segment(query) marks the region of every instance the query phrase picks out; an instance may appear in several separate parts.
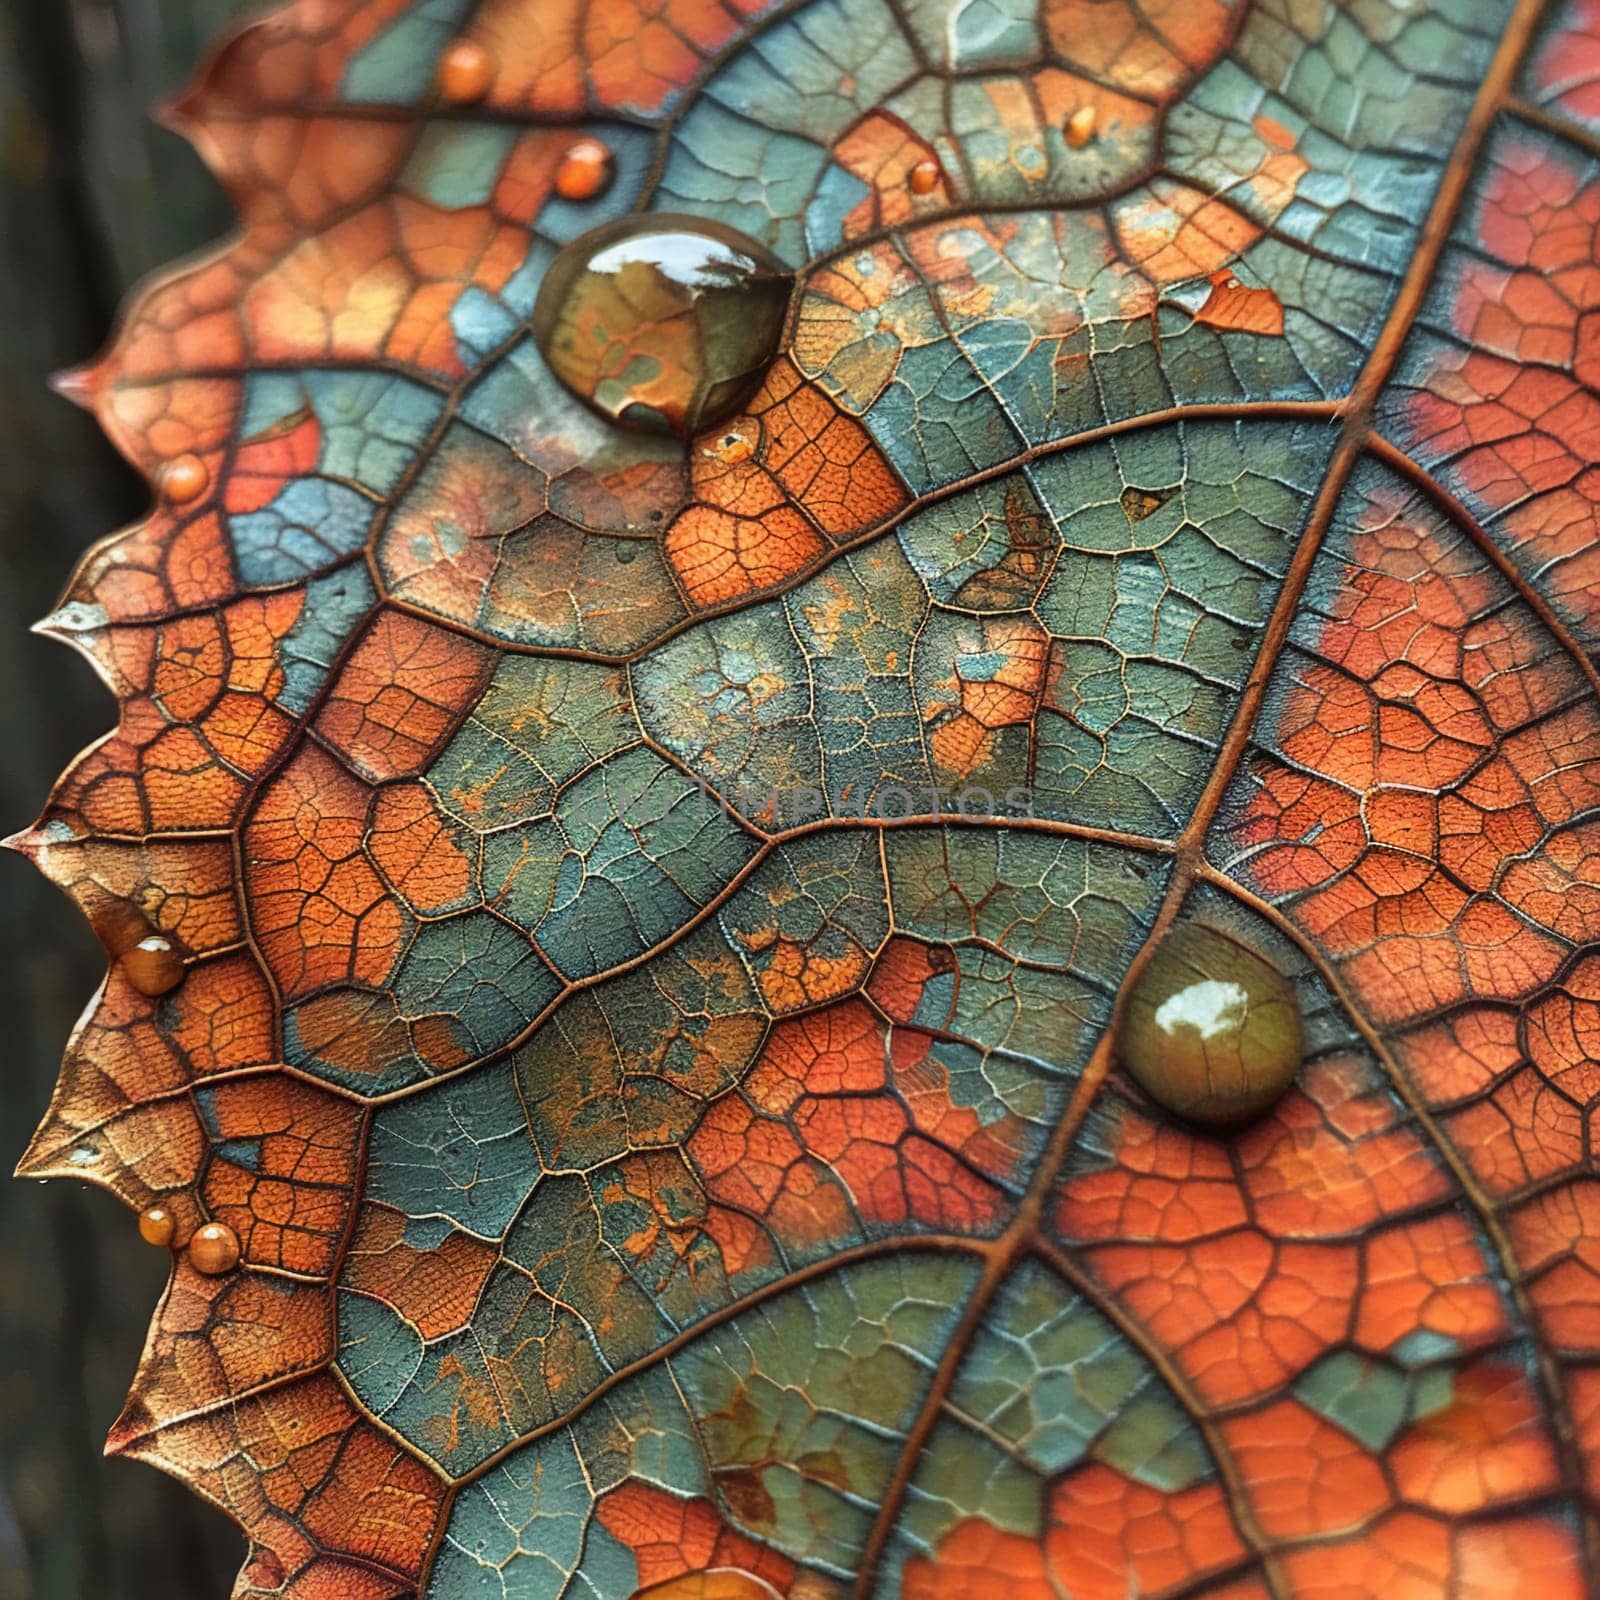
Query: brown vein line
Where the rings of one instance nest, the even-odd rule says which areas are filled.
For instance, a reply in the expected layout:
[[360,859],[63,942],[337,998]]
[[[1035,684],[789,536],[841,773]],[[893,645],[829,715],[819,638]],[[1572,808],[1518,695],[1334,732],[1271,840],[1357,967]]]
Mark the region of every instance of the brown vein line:
[[1596,700],[1600,704],[1600,668],[1567,624],[1504,551],[1465,504],[1400,447],[1374,431],[1368,434],[1367,448],[1373,457],[1406,479],[1467,535],[1480,554],[1491,562],[1521,600],[1533,610],[1542,625],[1562,647],[1585,678]]
[[[1458,1185],[1493,1248],[1520,1320],[1530,1335],[1562,1473],[1564,1491],[1576,1501],[1583,1497],[1584,1469],[1582,1451],[1567,1410],[1559,1403],[1564,1388],[1558,1361],[1537,1333],[1542,1319],[1532,1303],[1512,1245],[1496,1207],[1414,1087],[1410,1078],[1333,964],[1288,915],[1217,868],[1205,863],[1198,868],[1199,879],[1236,900],[1270,923],[1299,949],[1332,993],[1387,1074],[1389,1082]],[[1591,1571],[1600,1564],[1600,1549],[1596,1549],[1597,1531],[1592,1519],[1585,1519],[1586,1553]]]
[[[46,841],[52,854],[88,853],[93,847],[103,843],[122,848],[157,847],[169,844],[202,844],[227,845],[237,830],[229,827],[214,829],[174,829],[170,831],[149,830],[127,833],[105,831],[61,841]],[[36,824],[0,840],[0,847],[25,853],[30,844]],[[112,730],[74,759],[74,767],[82,756],[90,753],[117,730]],[[238,947],[228,946],[206,951],[207,955]]]
[[[376,1120],[376,1112],[369,1108],[361,1119],[357,1133],[358,1151],[356,1169],[351,1181],[349,1212],[328,1269],[327,1337],[328,1367],[337,1383],[346,1393],[358,1415],[375,1423],[379,1420],[355,1395],[339,1364],[338,1299],[342,1276],[362,1221],[370,1160],[372,1130]],[[437,1467],[418,1447],[385,1424],[382,1430],[411,1458],[437,1472]]]
[[1600,160],[1600,135],[1576,122],[1520,97],[1511,97],[1505,102],[1504,111],[1517,119],[1571,144],[1593,159]]
[[[259,1543],[234,1503],[207,1488],[199,1473],[177,1459],[157,1453],[152,1448],[168,1424],[161,1424],[135,1437],[118,1455],[145,1463],[177,1481],[225,1515],[239,1529],[251,1551],[267,1547]],[[219,1415],[224,1409],[234,1409],[239,1400],[257,1397],[321,1375],[322,1368],[313,1368],[258,1385],[241,1395],[175,1419],[169,1426],[177,1426]],[[413,1577],[402,1569],[358,1553],[341,1550],[329,1550],[309,1539],[317,1557],[329,1556],[403,1585],[413,1584]],[[260,1592],[235,1590],[236,1597]],[[330,1474],[324,1474],[317,1487],[327,1482]],[[261,1476],[251,1467],[251,1475]]]
[[[663,177],[676,132],[691,111],[703,101],[703,90],[739,52],[758,41],[807,8],[809,0],[781,0],[750,18],[748,28],[737,28],[732,36],[721,45],[702,56],[702,65],[680,90],[669,111],[657,121],[655,148],[634,209],[643,210],[652,204]],[[585,79],[589,77],[590,63],[584,59]]]
[[[339,1349],[336,1336],[325,1359],[310,1376],[327,1376],[347,1400],[360,1423],[372,1428],[392,1444],[397,1452],[424,1469],[439,1481],[444,1491],[441,1497],[441,1524],[445,1520],[442,1509],[450,1500],[453,1480],[449,1472],[387,1420],[375,1414],[358,1395],[339,1362]],[[330,1314],[336,1328],[338,1287],[336,1283],[330,1294]]]
[[[982,1319],[1002,1275],[993,1266],[1007,1254],[1012,1261],[1029,1247],[1046,1196],[1112,1063],[1119,1025],[1128,997],[1199,874],[1205,839],[1247,743],[1309,577],[1352,469],[1365,448],[1372,413],[1425,296],[1475,168],[1477,157],[1540,18],[1544,0],[1518,0],[1449,156],[1419,237],[1416,253],[1372,349],[1340,411],[1344,422],[1328,470],[1301,536],[1232,721],[1219,749],[1216,765],[1179,839],[1174,874],[1146,939],[1132,957],[1114,1001],[1108,1025],[1092,1053],[1025,1195],[936,1373],[920,1415],[912,1428],[863,1551],[863,1564],[852,1592],[856,1600],[869,1600],[882,1556],[898,1517],[921,1450],[936,1421],[965,1350],[964,1340]],[[1264,1574],[1272,1594],[1283,1598],[1285,1591],[1269,1567]]]
[[[1149,934],[1132,958],[1116,997],[1108,1023],[1083,1069],[1079,1082],[1041,1157],[1030,1185],[996,1248],[935,1373],[921,1412],[911,1429],[863,1551],[861,1566],[852,1593],[856,1600],[866,1600],[872,1593],[883,1552],[896,1524],[914,1469],[941,1411],[972,1334],[987,1313],[996,1290],[1015,1263],[1035,1248],[1040,1237],[1038,1223],[1050,1190],[1098,1088],[1110,1069],[1126,996],[1144,968],[1182,899],[1170,887]],[[1284,1600],[1284,1590],[1268,1581],[1275,1598]]]
[[[373,531],[354,560],[365,560],[377,599],[334,654],[324,679],[279,749],[245,785],[237,810],[239,821],[228,833],[234,868],[234,890],[245,940],[272,998],[275,1054],[283,1056],[283,998],[276,976],[259,948],[245,886],[243,822],[261,794],[302,749],[325,702],[330,698],[343,669],[384,609],[386,590],[373,553],[376,544],[407,491],[426,470],[459,409],[461,399],[473,381],[469,374],[447,390],[444,406],[427,440],[418,448],[374,520]],[[94,364],[108,371],[141,311],[157,293],[242,249],[251,231],[242,218],[239,230],[212,250],[151,279],[123,311],[117,328]],[[114,549],[130,535],[150,526],[159,513],[159,501],[143,519],[96,542],[79,558],[56,607],[64,605],[98,558]],[[114,739],[130,696],[113,694],[118,714],[117,723],[76,758],[49,792],[40,821],[49,816],[63,787],[89,754]],[[93,411],[108,439],[156,493],[154,479],[123,443],[97,403]],[[129,627],[152,628],[185,612],[177,608],[159,618],[143,618]],[[44,1118],[48,1121],[64,1092],[65,1063]],[[66,640],[75,647],[100,671],[97,655],[77,640]],[[520,332],[498,346],[487,360],[494,360],[522,338]],[[227,455],[229,469],[240,444],[230,438]],[[337,218],[354,214],[358,201],[336,211]],[[85,1179],[116,1193],[98,1173]],[[192,614],[210,615],[215,604],[193,608]],[[221,177],[196,141],[196,149],[220,181]],[[424,124],[418,120],[415,136],[420,139]],[[251,368],[241,367],[235,376],[241,379]],[[329,570],[342,570],[346,561]]]
[[[802,270],[809,274],[879,243],[890,242],[902,249],[905,236],[970,218],[982,221],[989,216],[1096,212],[1161,178],[1205,193],[1208,198],[1232,205],[1226,194],[1215,193],[1197,179],[1170,171],[1163,160],[1153,155],[1139,170],[1089,196],[1010,201],[985,199],[977,193],[966,149],[958,136],[949,140],[963,166],[966,191],[947,206],[932,206],[903,222],[870,229],[808,259]],[[1156,115],[1151,131],[1151,150],[1163,150],[1169,118],[1183,98],[1166,100],[1141,94],[1101,73],[1071,62],[1072,75],[1122,97],[1140,101]],[[952,83],[982,81],[983,70],[946,71],[926,59],[918,35],[903,12],[901,0],[887,0],[897,23],[923,74],[940,76],[947,97]],[[1247,3],[1234,6],[1216,43],[1215,61],[1229,60],[1254,9]],[[1140,24],[1176,57],[1181,55],[1149,17],[1139,16]],[[1048,48],[1028,68],[1068,66],[1064,58]],[[914,139],[933,151],[932,143],[896,115],[892,118]],[[1334,259],[1302,241],[1283,237],[1282,241],[1323,259]],[[1276,226],[1258,223],[1266,237],[1281,238]],[[1191,70],[1183,86],[1187,92],[1202,75]],[[1043,127],[1048,121],[1035,101],[1033,107]],[[937,300],[930,285],[922,281],[932,300]],[[946,332],[957,344],[956,335],[946,326]]]
[[1245,1542],[1268,1576],[1269,1587],[1287,1587],[1287,1580],[1276,1568],[1277,1558],[1272,1542],[1258,1523],[1242,1476],[1212,1411],[1202,1403],[1177,1363],[1128,1311],[1073,1260],[1069,1253],[1047,1238],[1036,1240],[1032,1252],[1114,1325],[1129,1344],[1147,1361],[1189,1414],[1203,1438],[1228,1495],[1229,1511]]
[[[214,243],[212,254],[184,259],[169,272],[144,281],[135,291],[116,330],[101,350],[67,372],[86,369],[94,374],[104,370],[107,392],[125,394],[187,381],[231,382],[252,374],[295,374],[301,372],[374,372],[410,382],[440,395],[452,394],[457,386],[437,372],[381,352],[368,353],[357,360],[313,353],[272,358],[256,355],[237,361],[211,365],[200,362],[148,368],[131,377],[110,369],[123,339],[133,331],[132,314],[139,312],[150,296],[199,273],[250,241],[249,230],[241,228]],[[328,214],[331,226],[360,213],[353,209]],[[91,399],[86,406],[92,416],[96,413],[96,403]],[[369,204],[377,195],[368,191],[364,200]],[[282,252],[271,264],[282,264]]]
[[[1525,602],[1582,675],[1600,705],[1600,667],[1561,618],[1521,572],[1467,507],[1402,449],[1374,431],[1369,431],[1366,445],[1371,454],[1423,494],[1466,535],[1478,552],[1493,565],[1519,599]],[[1485,1228],[1524,1324],[1533,1332],[1541,1323],[1526,1292],[1516,1255],[1489,1202],[1444,1137],[1377,1034],[1331,974],[1319,953],[1305,945],[1288,920],[1269,908],[1266,913],[1306,949],[1384,1065],[1393,1084],[1459,1182]],[[1533,1339],[1544,1406],[1556,1438],[1563,1480],[1573,1494],[1580,1495],[1585,1474],[1582,1448],[1562,1401],[1564,1390],[1558,1365],[1539,1337]],[[1600,1573],[1600,1525],[1593,1516],[1582,1518],[1588,1574]],[[1240,887],[1234,891],[1249,904],[1256,901]]]
[[[998,821],[988,816],[933,815],[901,818],[826,818],[767,837],[726,884],[677,929],[648,949],[599,972],[565,982],[563,989],[505,1045],[457,1066],[437,1072],[422,1080],[381,1094],[360,1097],[365,1104],[379,1108],[509,1056],[531,1040],[571,997],[652,963],[720,913],[753,876],[786,844],[820,833],[876,832],[881,838],[892,830],[926,828],[1013,829],[1163,855],[1172,853],[1175,847],[1171,842],[1049,819],[1021,818]],[[326,1088],[321,1079],[311,1080]]]
[[[234,1411],[243,1404],[325,1375],[339,1376],[333,1370],[333,1354],[331,1350],[305,1365],[239,1388],[181,1411],[158,1417],[154,1416],[113,1450],[108,1442],[107,1455],[139,1457],[141,1448],[160,1440],[163,1435],[183,1426]],[[127,1406],[113,1425],[113,1430],[123,1421],[131,1405],[144,1403],[137,1395],[137,1374],[134,1388],[130,1390]],[[171,1293],[171,1285],[156,1310],[155,1318],[158,1323]],[[407,1446],[407,1454],[415,1455],[415,1447]],[[436,1472],[433,1462],[425,1462]]]
[[618,1386],[665,1363],[698,1338],[774,1298],[860,1262],[902,1252],[950,1252],[987,1257],[995,1251],[997,1242],[954,1234],[934,1233],[888,1237],[861,1244],[800,1267],[734,1300],[685,1327],[662,1345],[612,1372],[563,1414],[527,1431],[499,1448],[479,1465],[459,1477],[448,1494],[421,1570],[418,1589],[424,1589],[458,1496],[466,1486],[481,1479],[511,1455],[547,1436],[568,1427]]
[[[810,0],[783,0],[751,19],[751,25],[702,58],[702,67],[684,88],[666,116],[657,119],[656,148],[634,209],[642,211],[651,206],[659,189],[678,128],[694,107],[703,101],[702,91],[730,60],[806,9]],[[951,83],[982,81],[982,69],[944,73],[928,56],[918,34],[905,15],[900,0],[889,0],[889,8],[917,70],[912,76],[941,75],[947,94]],[[1225,36],[1219,43],[1219,52],[1224,55],[1235,47],[1251,7],[1240,4],[1228,19]],[[1082,70],[1078,75],[1099,86],[1127,96],[1129,91],[1097,72]],[[1032,66],[1063,64],[1054,52],[1046,50]],[[1171,107],[1160,108],[1159,142]],[[964,156],[959,140],[955,140],[956,151]],[[1145,104],[1155,104],[1135,94]]]
[[507,654],[571,660],[609,666],[632,665],[645,659],[664,644],[703,623],[786,597],[842,557],[869,546],[928,508],[984,484],[1009,477],[1037,461],[1134,432],[1185,422],[1275,420],[1337,422],[1341,413],[1340,401],[1264,401],[1172,405],[1029,446],[1004,460],[920,495],[909,494],[906,503],[870,528],[833,544],[823,555],[778,585],[704,608],[657,632],[649,641],[628,652],[598,652],[574,646],[527,644],[504,639],[420,606],[379,585],[382,603]]
[[1344,429],[1293,559],[1240,699],[1239,709],[1221,744],[1215,769],[1180,840],[1180,877],[1187,877],[1252,732],[1269,681],[1276,668],[1309,576],[1353,467],[1368,445],[1372,412],[1423,301],[1450,232],[1458,206],[1473,176],[1477,155],[1540,14],[1543,0],[1520,0],[1457,141],[1421,235],[1417,253],[1376,342],[1344,406]]
[[[778,847],[816,833],[873,830],[881,834],[898,829],[955,827],[984,828],[999,826],[1157,855],[1172,854],[1173,842],[1047,818],[1017,817],[998,822],[985,816],[931,815],[900,818],[828,818],[770,835],[734,877],[681,927],[636,957],[583,978],[565,981],[562,991],[507,1044],[472,1060],[382,1094],[366,1094],[282,1060],[245,1065],[198,1077],[139,1104],[187,1097],[198,1086],[268,1075],[282,1075],[339,1099],[368,1108],[380,1107],[424,1092],[440,1084],[506,1058],[527,1043],[574,994],[598,986],[649,963],[684,939],[718,913]],[[103,1176],[75,1168],[67,1174],[118,1194]],[[115,1122],[120,1111],[73,1137],[96,1133]],[[39,1131],[48,1125],[60,1095],[53,1097]],[[37,1175],[25,1155],[18,1176]],[[253,939],[235,948],[254,949]]]
[[[196,1092],[217,1085],[270,1076],[282,1077],[299,1083],[330,1097],[363,1108],[375,1105],[375,1099],[347,1086],[315,1075],[291,1063],[280,1061],[266,1061],[200,1074],[172,1089],[164,1090],[138,1101],[120,1105],[101,1121],[86,1126],[78,1137],[96,1134],[113,1125],[130,1110],[190,1097]],[[97,1181],[74,1169],[65,1175],[83,1182]],[[34,1176],[32,1172],[19,1169],[16,1175],[23,1177]]]
[[[908,240],[953,224],[969,223],[981,226],[991,218],[1027,216],[1054,218],[1071,214],[1100,214],[1113,234],[1117,231],[1115,205],[1162,181],[1239,212],[1245,208],[1234,196],[1245,187],[1241,182],[1222,188],[1168,166],[1164,161],[1153,159],[1138,170],[1092,194],[1079,198],[990,199],[971,191],[948,205],[932,207],[904,220],[866,230],[807,259],[799,273],[809,275],[826,269],[851,256],[885,243],[892,244],[911,267],[931,299],[938,299],[935,289],[911,255]],[[1344,259],[1308,240],[1287,232],[1277,224],[1253,217],[1250,224],[1264,237],[1295,251],[1304,258],[1359,272],[1374,278],[1386,276],[1369,265]],[[1163,298],[1157,289],[1159,304],[1177,307],[1177,302]],[[1246,15],[1249,7],[1241,7],[1237,15]]]
[[1026,1233],[1013,1221],[991,1254],[939,1362],[922,1407],[908,1431],[895,1470],[864,1547],[852,1595],[861,1600],[872,1593],[883,1552],[894,1529],[913,1471],[937,1422],[961,1362],[979,1325],[984,1321],[996,1291],[1032,1242],[1031,1219]]

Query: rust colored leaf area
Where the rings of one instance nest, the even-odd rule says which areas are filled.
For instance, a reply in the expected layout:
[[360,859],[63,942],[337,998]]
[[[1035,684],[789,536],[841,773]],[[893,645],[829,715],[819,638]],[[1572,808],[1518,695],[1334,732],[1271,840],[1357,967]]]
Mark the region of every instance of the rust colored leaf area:
[[1600,1403],[1600,326],[1600,6],[1480,0],[298,0],[223,43],[172,114],[237,202],[238,236],[135,298],[108,350],[67,382],[154,488],[149,516],[88,552],[45,628],[88,656],[120,713],[13,843],[79,904],[109,962],[21,1171],[109,1188],[172,1268],[112,1449],[173,1472],[238,1520],[250,1543],[237,1600],[1578,1600],[1599,1593]]

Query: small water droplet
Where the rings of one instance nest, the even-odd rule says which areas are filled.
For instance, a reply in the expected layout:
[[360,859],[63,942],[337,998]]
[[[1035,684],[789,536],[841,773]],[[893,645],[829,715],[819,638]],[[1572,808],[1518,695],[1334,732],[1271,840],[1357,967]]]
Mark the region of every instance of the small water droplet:
[[139,1219],[139,1232],[144,1241],[155,1247],[169,1247],[175,1235],[177,1224],[175,1216],[169,1208],[158,1204],[145,1208]]
[[203,1225],[191,1236],[187,1248],[190,1264],[199,1272],[208,1276],[221,1276],[233,1270],[241,1258],[241,1246],[237,1234],[225,1224],[212,1222]]
[[936,160],[924,159],[916,163],[911,167],[908,177],[908,185],[914,195],[923,196],[930,194],[937,188],[942,176],[942,168]]
[[195,499],[205,491],[210,481],[209,469],[199,456],[185,452],[165,464],[160,473],[160,491],[168,501],[175,504],[185,504]]
[[709,219],[668,214],[642,214],[597,227],[569,244],[553,262],[540,289],[532,323],[539,348],[557,378],[597,412],[624,426],[688,438],[732,417],[756,389],[777,351],[792,287],[790,271],[762,245],[733,229]]
[[619,542],[616,551],[616,559],[621,564],[631,564],[637,557],[637,548],[630,542]]
[[488,92],[494,78],[494,63],[487,50],[475,41],[468,39],[457,39],[446,48],[440,58],[437,71],[437,83],[441,97],[453,104],[471,104],[483,99]]
[[1066,141],[1070,148],[1079,149],[1087,145],[1096,132],[1097,112],[1095,106],[1091,104],[1078,108],[1067,121],[1065,131]]
[[553,185],[558,195],[570,201],[585,201],[596,198],[608,189],[615,175],[614,157],[608,146],[598,139],[582,138],[574,142],[565,153],[557,169]]
[[147,997],[156,998],[169,992],[182,981],[185,971],[185,962],[167,938],[157,933],[142,939],[121,954],[119,964],[124,975],[134,988]]
[[1232,1127],[1253,1119],[1272,1107],[1292,1085],[1302,1060],[1301,1014],[1293,985],[1275,965],[1216,929],[1188,922],[1174,927],[1160,944],[1130,993],[1119,1039],[1120,1058],[1127,1071],[1158,1103],[1187,1120],[1209,1127]]

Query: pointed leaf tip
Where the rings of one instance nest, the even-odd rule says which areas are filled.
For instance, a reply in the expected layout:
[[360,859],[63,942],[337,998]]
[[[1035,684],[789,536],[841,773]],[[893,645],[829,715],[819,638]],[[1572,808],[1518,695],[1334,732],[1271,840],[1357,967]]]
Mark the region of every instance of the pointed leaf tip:
[[70,600],[31,625],[32,633],[74,650],[88,662],[102,682],[115,694],[119,690],[108,634],[110,619],[104,606],[77,600]]
[[57,1156],[60,1148],[59,1139],[52,1139],[53,1127],[48,1117],[35,1132],[14,1169],[14,1178],[43,1180],[61,1175]]
[[52,1109],[39,1125],[14,1170],[15,1177],[36,1179],[69,1178],[96,1185],[126,1200],[129,1196],[117,1185],[115,1173],[105,1165],[105,1149],[96,1142],[94,1129],[65,1123]]
[[93,411],[97,387],[97,372],[91,364],[63,369],[50,375],[47,381],[52,390],[65,399],[85,410]]
[[0,849],[7,850],[36,861],[45,844],[42,834],[35,828],[30,827],[19,831],[0,839]]
[[187,137],[193,125],[196,102],[196,96],[194,90],[187,90],[158,100],[151,107],[149,115],[154,124],[181,137]]
[[144,1400],[136,1393],[131,1393],[109,1431],[104,1444],[104,1455],[109,1458],[125,1455],[150,1436],[156,1422]]

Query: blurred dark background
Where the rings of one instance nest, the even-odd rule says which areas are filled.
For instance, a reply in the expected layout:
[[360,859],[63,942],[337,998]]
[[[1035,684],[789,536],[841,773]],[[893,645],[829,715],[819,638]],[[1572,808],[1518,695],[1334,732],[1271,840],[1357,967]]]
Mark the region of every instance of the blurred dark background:
[[[0,835],[31,822],[54,775],[111,721],[111,699],[75,654],[26,631],[52,607],[80,550],[141,512],[146,493],[87,416],[46,390],[47,374],[92,355],[107,333],[119,300],[141,276],[227,231],[229,208],[186,144],[150,123],[146,108],[181,85],[214,37],[247,7],[242,0],[0,0]],[[0,1181],[0,1600],[224,1600],[243,1551],[231,1524],[144,1465],[102,1460],[102,1439],[119,1409],[165,1275],[165,1255],[140,1244],[132,1215],[100,1191]],[[9,1172],[46,1103],[67,1033],[104,972],[99,948],[71,906],[16,856],[0,856],[0,1009],[4,1171]]]

